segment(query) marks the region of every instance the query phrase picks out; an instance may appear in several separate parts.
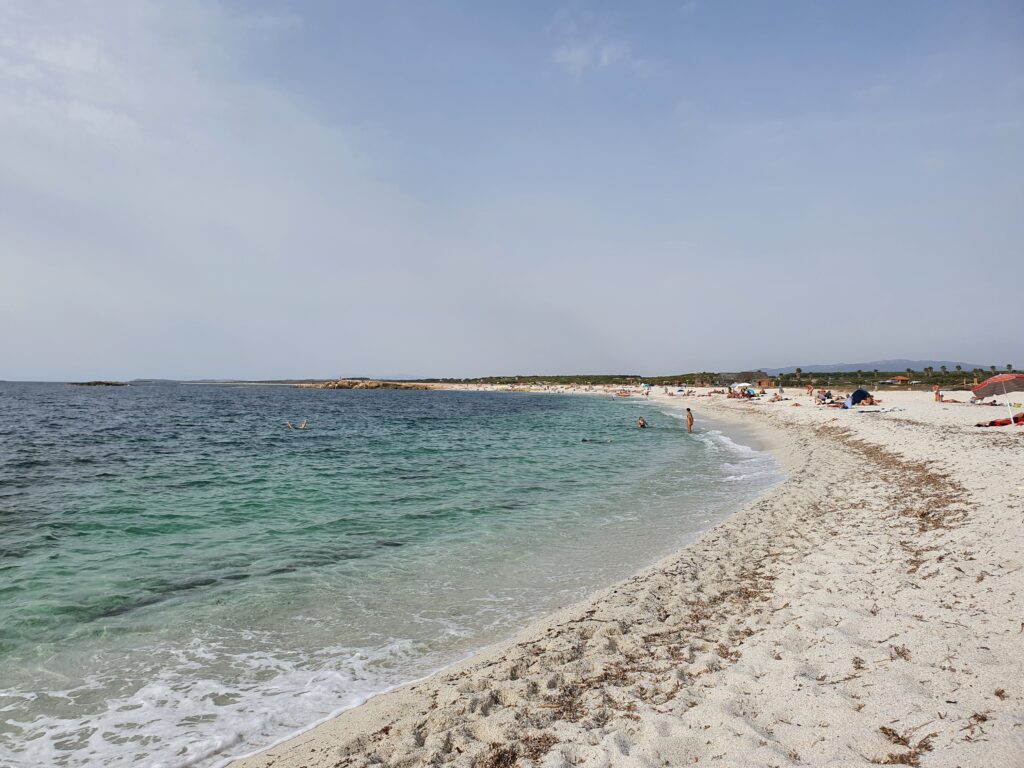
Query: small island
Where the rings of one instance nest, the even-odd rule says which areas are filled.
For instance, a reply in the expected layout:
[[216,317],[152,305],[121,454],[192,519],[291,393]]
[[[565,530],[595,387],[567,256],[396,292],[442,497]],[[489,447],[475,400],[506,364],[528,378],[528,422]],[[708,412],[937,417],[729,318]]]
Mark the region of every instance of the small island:
[[120,387],[129,386],[127,382],[111,381],[107,381],[95,380],[97,381],[77,382],[68,382],[72,386],[86,386],[95,387],[99,386],[106,387]]

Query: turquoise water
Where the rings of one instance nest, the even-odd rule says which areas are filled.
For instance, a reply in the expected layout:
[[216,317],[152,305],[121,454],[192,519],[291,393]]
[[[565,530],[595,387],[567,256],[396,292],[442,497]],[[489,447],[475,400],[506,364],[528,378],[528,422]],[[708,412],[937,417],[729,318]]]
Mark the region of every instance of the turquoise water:
[[[683,545],[779,478],[773,460],[698,422],[698,433],[687,435],[679,419],[646,403],[593,397],[485,393],[299,390],[286,387],[170,385],[86,389],[55,384],[0,384],[0,765],[211,766],[266,744],[389,687],[431,672]],[[306,431],[286,430],[284,421],[311,421]],[[641,432],[632,426],[642,413],[653,426]]]

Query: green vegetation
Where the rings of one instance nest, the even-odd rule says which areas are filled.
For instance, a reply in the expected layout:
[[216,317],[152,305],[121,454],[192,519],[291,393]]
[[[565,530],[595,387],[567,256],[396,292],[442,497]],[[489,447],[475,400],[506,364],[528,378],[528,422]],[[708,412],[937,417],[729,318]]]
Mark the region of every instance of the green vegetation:
[[[801,387],[809,385],[846,388],[861,386],[873,388],[897,387],[901,388],[928,389],[937,384],[946,389],[970,387],[996,373],[997,367],[993,365],[988,372],[980,368],[964,372],[960,365],[952,372],[944,365],[938,370],[929,367],[921,371],[910,369],[896,371],[805,372],[798,368],[793,372],[771,377],[772,386]],[[658,376],[644,376],[637,374],[539,375],[498,376],[475,378],[447,378],[418,380],[430,383],[451,384],[530,385],[632,385],[649,384],[653,386],[712,386],[736,381],[735,375],[704,371]],[[902,381],[896,384],[881,383],[894,381],[897,376],[905,377],[913,383]],[[1007,364],[1006,371],[1014,371],[1012,364]],[[756,384],[752,377],[746,380]]]
[[695,372],[683,374],[677,374],[662,376],[644,376],[637,374],[628,374],[612,375],[607,374],[498,376],[475,378],[456,378],[422,379],[418,381],[443,384],[458,383],[463,384],[524,385],[535,384],[588,386],[611,385],[634,386],[646,383],[655,386],[709,386],[717,384],[720,380],[720,374],[713,372]]
[[[953,372],[943,366],[938,370],[929,367],[921,371],[910,369],[899,371],[881,371],[823,372],[782,374],[772,380],[777,382],[780,378],[783,386],[804,386],[811,384],[817,386],[840,387],[864,386],[868,388],[882,388],[891,387],[921,389],[930,389],[935,383],[946,389],[970,387],[989,377],[989,373],[980,369],[964,372],[960,365]],[[898,376],[906,379],[893,384],[882,382],[894,382]]]

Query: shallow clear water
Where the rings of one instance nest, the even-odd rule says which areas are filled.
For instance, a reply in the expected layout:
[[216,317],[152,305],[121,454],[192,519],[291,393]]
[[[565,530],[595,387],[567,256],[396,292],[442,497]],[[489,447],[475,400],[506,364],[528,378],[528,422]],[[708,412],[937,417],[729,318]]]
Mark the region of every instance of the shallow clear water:
[[[649,403],[595,397],[485,393],[299,390],[285,387],[178,385],[88,388],[51,384],[0,384],[0,765],[206,766],[266,744],[389,687],[422,676],[518,629],[528,621],[613,582],[686,543],[779,478],[775,462],[701,423],[689,436],[675,414],[660,413]],[[283,422],[310,418],[310,430],[288,431]],[[633,426],[641,412],[653,426],[643,432]]]

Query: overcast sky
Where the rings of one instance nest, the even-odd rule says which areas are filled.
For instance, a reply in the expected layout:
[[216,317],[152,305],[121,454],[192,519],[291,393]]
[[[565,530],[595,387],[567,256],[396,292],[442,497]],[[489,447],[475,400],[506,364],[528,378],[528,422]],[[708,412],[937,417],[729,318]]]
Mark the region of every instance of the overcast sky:
[[1024,366],[1024,4],[1017,2],[397,2],[11,1],[0,3],[0,379],[454,375],[550,372],[674,372],[903,357]]

